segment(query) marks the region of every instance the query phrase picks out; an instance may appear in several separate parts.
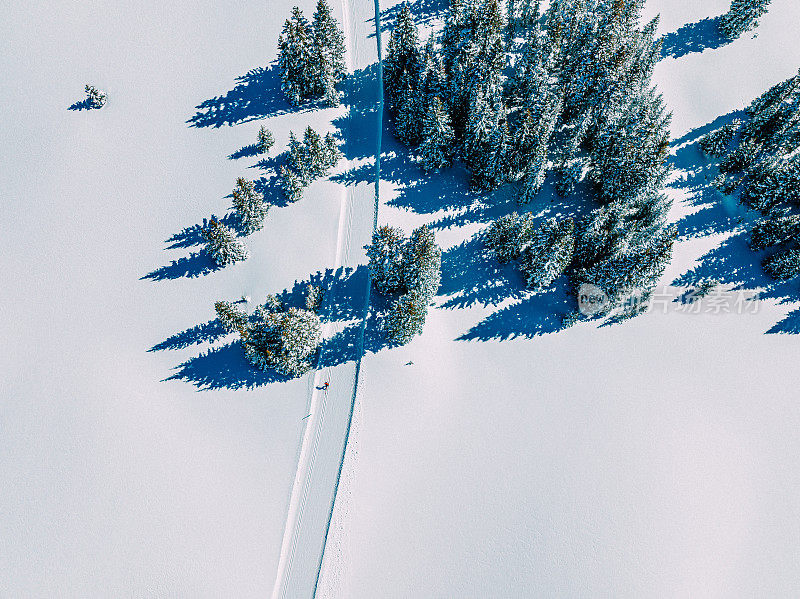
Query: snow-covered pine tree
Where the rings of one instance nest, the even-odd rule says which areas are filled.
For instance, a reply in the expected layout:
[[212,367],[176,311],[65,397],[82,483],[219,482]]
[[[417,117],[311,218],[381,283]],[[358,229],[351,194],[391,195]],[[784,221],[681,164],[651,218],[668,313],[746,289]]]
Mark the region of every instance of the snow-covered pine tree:
[[206,250],[212,259],[217,265],[222,266],[246,259],[248,255],[247,251],[243,244],[237,240],[233,232],[227,227],[212,217],[209,224],[209,227],[203,230],[203,235],[206,241]]
[[719,28],[723,35],[730,39],[736,39],[746,32],[756,28],[758,25],[758,19],[766,13],[772,0],[732,0],[730,8],[726,14],[722,16],[719,22]]
[[732,122],[727,124],[720,128],[705,135],[698,143],[701,150],[709,156],[722,156],[733,139],[741,123],[738,119]]
[[402,291],[404,284],[403,272],[404,264],[404,254],[405,234],[401,229],[385,225],[378,228],[373,235],[371,244],[366,251],[369,259],[369,267],[375,287],[380,291],[386,293]]
[[324,294],[323,290],[321,287],[310,284],[307,286],[306,305],[306,309],[318,314],[320,309]]
[[405,143],[412,145],[418,143],[421,132],[420,121],[422,109],[420,105],[419,91],[422,84],[421,78],[423,65],[418,36],[408,4],[404,3],[398,16],[397,22],[390,36],[387,53],[384,63],[384,81],[388,99],[395,121],[395,128],[398,135]]
[[507,159],[509,135],[502,102],[498,94],[497,88],[491,87],[485,90],[475,86],[474,93],[467,112],[468,121],[464,132],[462,156],[471,173],[470,187],[477,192],[494,190],[508,178],[508,164]]
[[320,345],[322,336],[319,316],[312,311],[291,307],[284,311],[260,311],[243,336],[242,341],[246,358],[254,365],[262,370],[273,369],[279,373],[290,376],[298,376],[313,368],[313,360]]
[[500,263],[506,263],[517,259],[525,248],[530,244],[536,231],[533,217],[529,212],[519,215],[516,211],[499,218],[489,225],[484,233],[484,242]]
[[263,154],[267,154],[274,144],[274,138],[272,132],[263,125],[262,124],[258,132],[256,146],[258,153]]
[[522,253],[520,268],[526,280],[527,286],[536,291],[540,291],[550,286],[557,277],[564,273],[572,260],[575,245],[574,222],[570,217],[562,221],[552,218],[545,222],[539,230],[533,235],[530,243]]
[[751,233],[750,247],[757,251],[792,240],[800,241],[800,215],[796,214],[777,214],[760,221],[755,225]]
[[421,292],[414,290],[403,295],[392,305],[386,318],[385,328],[391,341],[401,345],[410,342],[414,336],[422,333],[427,314],[427,301]]
[[226,332],[241,332],[247,329],[248,323],[248,317],[245,311],[235,304],[227,301],[219,301],[214,304],[215,311]]
[[236,186],[232,193],[232,200],[233,206],[240,220],[242,231],[246,236],[262,228],[269,208],[269,204],[265,203],[263,195],[256,190],[254,182],[241,177],[237,178]]
[[439,97],[434,97],[423,121],[422,143],[419,148],[422,170],[427,171],[437,170],[451,165],[455,140],[455,136],[450,121],[449,116],[445,110]]
[[285,165],[281,165],[279,169],[280,185],[285,196],[291,203],[298,201],[302,198],[304,187],[303,182],[293,169],[289,168]]
[[86,84],[85,87],[85,91],[87,96],[86,101],[89,108],[99,109],[105,105],[107,98],[106,94],[102,92],[92,85]]
[[313,60],[313,33],[310,25],[300,9],[295,6],[292,10],[291,17],[286,20],[279,38],[279,64],[281,71],[281,86],[282,90],[291,104],[296,105],[309,98],[313,90],[314,74],[312,70]]
[[771,277],[777,280],[786,280],[800,275],[800,248],[795,247],[791,249],[783,251],[766,258],[763,262],[764,271]]
[[323,163],[326,174],[329,169],[335,167],[342,156],[342,152],[338,149],[338,144],[332,133],[328,132],[325,136],[322,146]]
[[302,155],[305,162],[305,168],[309,174],[310,181],[325,175],[327,171],[325,166],[326,160],[321,136],[309,126],[304,130],[303,143],[303,150]]
[[313,20],[314,44],[314,58],[316,85],[316,93],[324,98],[329,107],[338,104],[339,94],[334,87],[347,74],[344,59],[344,36],[336,21],[332,16],[330,6],[323,0],[318,0],[316,11]]
[[426,225],[422,226],[414,230],[403,252],[403,271],[402,275],[405,286],[409,290],[419,292],[425,299],[426,305],[435,295],[440,285],[441,277],[441,249],[436,245],[434,234]]

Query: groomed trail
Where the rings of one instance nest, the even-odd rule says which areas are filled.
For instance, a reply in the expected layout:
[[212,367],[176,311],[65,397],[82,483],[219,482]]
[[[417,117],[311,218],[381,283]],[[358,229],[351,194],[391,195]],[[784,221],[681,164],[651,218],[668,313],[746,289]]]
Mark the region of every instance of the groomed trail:
[[[363,276],[364,302],[356,350],[357,360],[333,367],[322,366],[315,371],[310,389],[309,410],[289,506],[272,599],[302,599],[315,597],[349,437],[358,390],[366,324],[369,309],[371,281],[367,273]],[[380,8],[378,0],[374,0],[374,11],[368,2],[352,3],[342,0],[342,22],[346,40],[346,58],[349,75],[344,85],[343,101],[348,108],[344,153],[348,170],[361,160],[375,158],[375,183],[360,182],[348,185],[342,191],[334,270],[356,268],[364,262],[364,246],[369,243],[377,226],[381,136],[383,113],[380,54]],[[342,332],[350,323],[326,323],[323,333],[328,339]],[[323,312],[340,300],[335,283],[324,299]],[[375,26],[375,44],[370,41],[373,15]],[[377,63],[377,75],[369,67]],[[325,356],[321,356],[319,364],[326,364]]]

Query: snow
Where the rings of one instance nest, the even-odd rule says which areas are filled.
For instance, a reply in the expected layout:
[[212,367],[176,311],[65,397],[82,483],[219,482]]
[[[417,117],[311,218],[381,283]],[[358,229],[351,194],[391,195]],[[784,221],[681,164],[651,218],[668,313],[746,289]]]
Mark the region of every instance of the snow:
[[[0,596],[307,596],[326,544],[317,595],[336,597],[714,597],[795,597],[800,583],[800,486],[795,335],[767,333],[796,330],[796,283],[767,294],[756,315],[653,313],[607,328],[584,324],[552,334],[547,302],[524,296],[511,270],[497,270],[498,285],[485,285],[483,265],[473,260],[471,236],[503,211],[474,204],[460,168],[424,177],[389,132],[382,138],[379,222],[410,229],[429,222],[445,250],[442,288],[422,336],[403,348],[385,349],[369,333],[354,405],[350,403],[357,369],[352,349],[363,299],[363,244],[373,224],[375,43],[371,3],[349,3],[348,50],[356,73],[348,93],[353,109],[293,110],[280,99],[272,62],[286,4],[225,4],[179,1],[175,3],[8,5],[0,27],[3,121],[0,138],[6,151],[0,177],[5,200],[0,252],[3,271],[0,376]],[[794,32],[800,9],[792,0],[775,0],[757,32],[724,46],[715,42],[704,19],[725,12],[727,0],[650,0],[645,16],[660,13],[671,51],[654,75],[673,114],[676,171],[669,188],[683,237],[663,283],[686,285],[693,275],[716,276],[727,286],[767,284],[740,234],[728,235],[743,211],[705,190],[714,173],[693,145],[703,131],[800,67]],[[262,123],[276,134],[272,157],[307,126],[346,134],[346,161],[330,181],[315,181],[298,204],[271,208],[264,229],[247,238],[249,260],[214,271],[197,254],[195,223],[226,213],[236,177],[264,174],[247,150]],[[336,266],[353,268],[324,276],[337,284],[333,303],[341,318],[325,330],[343,342],[329,345],[318,372],[290,382],[274,382],[248,368],[231,337],[213,339],[213,302],[250,296],[250,305]],[[109,94],[100,110],[68,110],[89,83]],[[351,406],[355,412],[332,519],[328,524]],[[430,27],[443,3],[418,0],[411,5]],[[318,439],[315,460],[309,461],[309,440]],[[298,4],[310,18],[314,3],[304,0]],[[382,1],[384,20],[395,5]],[[315,389],[330,379],[328,395]]]

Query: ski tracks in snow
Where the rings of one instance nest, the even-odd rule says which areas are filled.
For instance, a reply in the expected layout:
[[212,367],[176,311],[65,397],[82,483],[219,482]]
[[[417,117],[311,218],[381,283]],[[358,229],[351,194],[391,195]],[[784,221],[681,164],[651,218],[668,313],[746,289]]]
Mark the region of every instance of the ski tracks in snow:
[[[324,556],[348,446],[357,396],[366,327],[370,301],[371,277],[366,277],[364,293],[364,308],[358,333],[356,361],[335,367],[318,368],[310,380],[309,415],[306,421],[295,480],[293,485],[272,599],[299,599],[316,596]],[[379,200],[378,193],[383,103],[379,0],[374,0],[374,14],[376,46],[363,45],[368,36],[366,24],[372,16],[363,2],[351,8],[349,0],[342,0],[342,22],[347,41],[346,60],[350,75],[346,82],[351,100],[346,146],[354,142],[350,131],[359,115],[353,112],[354,73],[370,65],[378,56],[378,77],[375,83],[377,114],[375,144],[376,175],[374,186],[364,183],[348,186],[342,189],[334,269],[363,264],[363,246],[369,242],[377,224]],[[347,323],[328,322],[322,331],[327,339],[345,330]],[[335,283],[326,293],[324,306],[336,301],[337,290]],[[321,389],[325,382],[331,383],[328,389]],[[349,161],[346,168],[352,168],[354,161]]]

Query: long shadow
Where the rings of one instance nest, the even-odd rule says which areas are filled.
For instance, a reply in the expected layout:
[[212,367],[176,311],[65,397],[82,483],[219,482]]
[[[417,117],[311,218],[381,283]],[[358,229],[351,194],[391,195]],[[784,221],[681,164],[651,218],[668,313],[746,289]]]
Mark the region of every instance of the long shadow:
[[[418,25],[425,25],[430,23],[445,12],[449,6],[448,0],[412,0],[407,2],[414,18],[414,22]],[[393,28],[404,3],[399,3],[391,7],[381,11],[381,32],[389,30]],[[376,37],[374,31],[368,37]],[[374,18],[370,18],[368,22],[374,23]]]
[[259,155],[259,151],[257,145],[253,143],[244,146],[227,157],[232,160],[236,160],[242,158],[255,156]]
[[[332,121],[337,130],[337,137],[345,141],[340,147],[346,160],[354,160],[365,159],[374,160],[374,155],[376,139],[376,129],[375,124],[377,116],[378,98],[378,63],[374,63],[351,74],[342,86],[341,103],[348,109],[346,113]],[[374,181],[374,166],[373,175],[368,181]]]
[[[361,323],[357,321],[363,314],[364,292],[368,275],[366,265],[355,269],[349,268],[329,269],[314,274],[275,295],[287,306],[304,307],[308,284],[320,286],[325,292],[321,314],[322,322],[342,322],[346,325],[341,331],[323,341],[318,354],[318,367],[333,366],[356,360]],[[246,361],[239,341],[235,340],[221,346],[211,348],[177,366],[174,373],[165,380],[182,380],[193,384],[201,390],[252,388],[276,382],[284,382],[294,378],[271,371],[260,371]],[[205,342],[214,342],[226,336],[218,321],[212,320],[172,336],[155,346],[150,350],[178,349]],[[367,323],[364,351],[377,352],[389,345],[379,324],[386,308],[379,298],[371,307]]]
[[663,36],[662,58],[670,57],[676,59],[691,53],[702,52],[707,49],[716,49],[733,42],[719,32],[719,24],[721,16],[712,18],[706,18],[694,23],[686,24],[677,30]]
[[[204,244],[205,242],[202,232],[209,226],[209,219],[203,219],[202,223],[198,223],[185,228],[172,236],[164,242],[168,244],[166,249],[173,249],[186,248]],[[216,220],[229,227],[235,228],[238,223],[238,219],[233,215],[229,213],[224,216]]]
[[68,110],[72,111],[91,110],[95,108],[91,103],[89,98],[82,100],[74,103],[68,107]]
[[154,281],[171,280],[185,277],[190,278],[194,278],[207,275],[221,268],[209,257],[205,250],[201,250],[176,260],[172,260],[170,264],[161,267],[141,277],[140,280],[144,280],[149,279]]
[[285,99],[280,87],[280,70],[277,64],[273,63],[268,68],[258,67],[236,78],[237,83],[233,89],[222,95],[204,101],[196,107],[197,113],[186,122],[193,127],[220,127],[226,125],[233,125],[282,114],[307,110],[318,107],[318,103],[311,103],[298,107],[291,106]]

